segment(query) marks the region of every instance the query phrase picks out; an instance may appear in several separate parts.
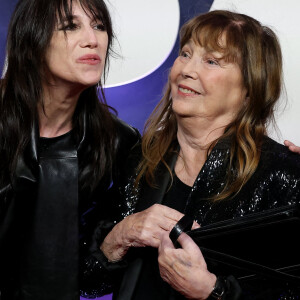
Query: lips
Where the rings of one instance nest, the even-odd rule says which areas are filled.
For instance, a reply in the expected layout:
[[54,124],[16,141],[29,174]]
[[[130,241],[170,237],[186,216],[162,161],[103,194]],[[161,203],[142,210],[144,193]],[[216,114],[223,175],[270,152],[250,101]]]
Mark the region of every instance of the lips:
[[101,60],[99,56],[95,54],[88,54],[84,55],[78,58],[76,61],[78,63],[86,64],[91,65],[96,65],[101,63]]
[[179,94],[180,93],[186,95],[200,95],[200,93],[190,87],[183,85],[180,84],[178,87]]

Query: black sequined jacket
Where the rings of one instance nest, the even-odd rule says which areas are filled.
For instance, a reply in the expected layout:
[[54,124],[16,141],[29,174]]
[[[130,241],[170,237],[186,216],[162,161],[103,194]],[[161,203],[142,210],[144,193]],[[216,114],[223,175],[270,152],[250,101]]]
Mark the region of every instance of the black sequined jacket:
[[[292,153],[285,147],[266,137],[263,144],[260,161],[257,169],[250,179],[233,199],[214,202],[207,200],[217,191],[221,189],[224,184],[229,157],[230,141],[219,142],[212,151],[196,179],[185,209],[186,213],[192,214],[194,218],[202,227],[217,222],[236,218],[278,207],[300,203],[300,155]],[[143,263],[136,251],[128,260],[112,264],[108,263],[101,251],[94,247],[92,256],[87,259],[84,273],[90,284],[85,293],[96,296],[114,290],[114,298],[128,300],[132,297]],[[137,194],[134,188],[134,167],[140,155],[139,149],[132,152],[131,159],[128,163],[128,179],[124,181],[122,191],[123,199],[113,211],[111,224],[105,223],[108,227],[135,211],[140,211],[149,207],[155,203],[161,203],[169,185],[170,177],[165,167],[159,167],[156,173],[156,188],[151,187],[144,183],[139,186]],[[290,289],[284,285],[280,286],[276,284],[268,283],[265,288],[258,282],[253,282],[242,288],[244,299],[300,299],[300,289]],[[228,295],[222,298],[227,300],[238,299],[239,290],[234,279],[230,281]],[[95,233],[95,239],[101,241],[106,233],[104,224],[100,224]],[[172,170],[177,157],[173,155],[168,162]],[[117,270],[125,270],[124,276],[119,279]],[[109,280],[114,281],[116,285],[113,290]],[[102,281],[100,289],[99,282]]]
[[[41,185],[43,178],[38,176],[40,165],[39,149],[38,145],[39,141],[39,135],[37,127],[32,129],[31,139],[25,151],[19,158],[12,183],[0,189],[0,300],[20,299],[13,287],[17,283],[20,271],[17,262],[22,256],[19,245],[23,242],[20,238],[20,233],[30,221],[27,216],[31,215],[34,208],[35,198],[37,187]],[[116,154],[112,174],[106,174],[101,180],[93,193],[88,195],[77,189],[71,192],[79,199],[78,215],[80,220],[72,222],[78,226],[79,237],[75,236],[75,243],[79,245],[78,249],[70,249],[70,253],[64,253],[63,255],[67,260],[71,253],[79,253],[80,257],[73,260],[79,262],[84,260],[85,255],[89,255],[88,249],[93,242],[91,234],[99,219],[106,218],[107,214],[111,209],[112,203],[117,200],[119,196],[117,186],[123,173],[126,160],[131,148],[140,141],[140,136],[139,132],[113,115],[116,131],[115,144]],[[85,145],[88,145],[88,140],[85,131],[81,139],[71,150],[65,148],[60,154],[60,159],[77,158],[78,153],[78,166],[81,159],[85,154]],[[76,264],[74,267],[76,274],[71,274],[75,279],[74,290],[69,292],[70,297],[63,299],[75,299],[79,298],[79,289],[78,285],[79,269]],[[65,175],[58,178],[66,177],[64,182],[56,182],[56,185],[49,186],[49,191],[54,194],[56,189],[60,191],[65,189],[70,183]],[[63,169],[57,169],[57,166],[49,165],[48,167],[59,174],[66,171]],[[49,296],[47,299],[60,299],[61,295]],[[45,295],[41,295],[40,299],[44,299]],[[66,223],[61,226],[68,226]],[[72,185],[77,187],[77,183]]]

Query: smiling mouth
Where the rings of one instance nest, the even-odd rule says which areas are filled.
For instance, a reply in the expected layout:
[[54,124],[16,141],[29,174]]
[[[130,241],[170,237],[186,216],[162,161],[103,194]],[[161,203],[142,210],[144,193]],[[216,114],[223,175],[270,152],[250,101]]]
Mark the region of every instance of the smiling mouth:
[[179,88],[178,88],[181,93],[186,94],[190,94],[199,95],[201,94],[193,90],[179,86]]

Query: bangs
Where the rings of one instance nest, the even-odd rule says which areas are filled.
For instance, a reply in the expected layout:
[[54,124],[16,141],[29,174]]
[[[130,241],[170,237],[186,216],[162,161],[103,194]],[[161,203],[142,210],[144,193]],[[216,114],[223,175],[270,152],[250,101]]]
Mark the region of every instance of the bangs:
[[243,37],[240,23],[218,17],[219,18],[208,18],[205,16],[201,19],[202,16],[199,16],[184,25],[181,32],[180,48],[181,48],[190,40],[204,48],[208,52],[218,52],[222,54],[222,58],[227,62],[231,62],[240,64],[242,56],[244,45]]
[[93,20],[100,20],[108,31],[108,35],[112,31],[111,26],[111,20],[106,6],[103,1],[95,0],[63,0],[61,1],[57,0],[56,3],[57,19],[57,23],[62,23],[65,21],[71,23],[73,20],[72,3],[77,2],[82,8],[87,15],[91,16]]
[[[83,11],[95,21],[101,21],[105,28],[108,38],[107,54],[105,58],[105,66],[103,74],[104,80],[105,82],[106,75],[109,68],[109,64],[110,56],[115,53],[112,48],[114,36],[111,19],[109,12],[105,3],[103,0],[53,0],[52,5],[56,19],[53,25],[53,29],[59,24],[63,24],[66,22],[72,25],[74,17],[72,9],[72,4],[76,2],[82,7]],[[64,30],[66,38],[66,31]]]

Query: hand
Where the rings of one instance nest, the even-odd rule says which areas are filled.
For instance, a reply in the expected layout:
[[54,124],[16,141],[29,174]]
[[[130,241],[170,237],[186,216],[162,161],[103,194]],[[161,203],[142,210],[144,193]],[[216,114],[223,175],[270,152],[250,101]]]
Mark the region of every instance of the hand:
[[175,249],[167,234],[165,233],[159,248],[159,255],[158,259],[161,278],[169,284],[186,298],[191,299],[206,299],[211,293],[216,282],[216,276],[208,271],[206,263],[200,249],[188,235],[183,232],[178,239],[183,249]]
[[[183,215],[182,213],[163,205],[156,204],[141,212],[128,216],[114,227],[104,240],[100,248],[108,259],[111,261],[118,261],[125,255],[130,247],[143,247],[148,246],[158,248],[163,234],[167,232],[167,235],[170,231]],[[196,222],[194,222],[193,229],[200,227]]]
[[290,151],[300,154],[300,147],[295,145],[291,142],[287,140],[285,140],[284,143],[284,145],[288,147]]

